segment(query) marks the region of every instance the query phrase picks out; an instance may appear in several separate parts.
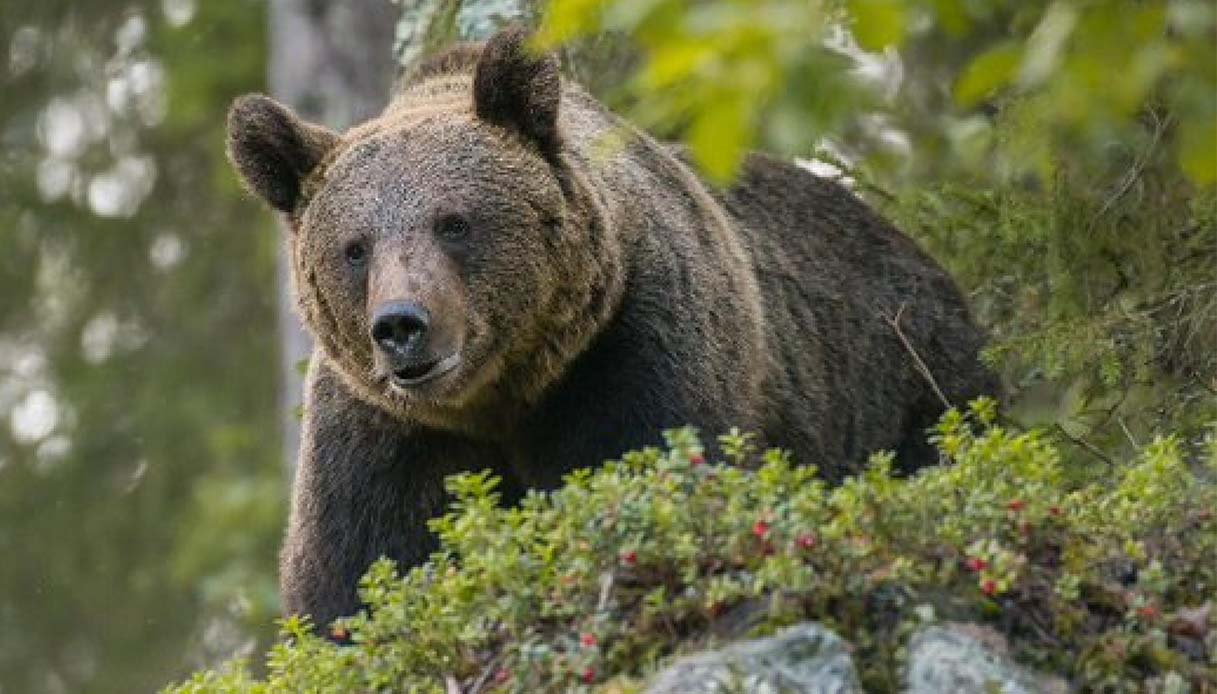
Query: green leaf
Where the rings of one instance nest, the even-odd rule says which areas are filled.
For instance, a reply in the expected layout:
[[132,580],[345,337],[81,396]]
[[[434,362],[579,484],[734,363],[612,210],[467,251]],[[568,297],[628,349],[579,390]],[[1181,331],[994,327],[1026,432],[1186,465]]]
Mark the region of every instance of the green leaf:
[[889,46],[899,46],[904,38],[907,21],[904,3],[897,2],[893,0],[850,0],[847,7],[854,20],[853,31],[855,37],[862,48],[869,51],[880,51]]
[[953,37],[963,37],[972,29],[972,21],[963,0],[934,0],[933,4],[938,22],[947,33]]
[[969,64],[955,85],[955,99],[958,104],[965,107],[971,107],[1012,81],[1021,59],[1021,52],[1016,42],[1005,42],[990,49],[979,56]]
[[592,33],[598,30],[603,9],[606,4],[605,0],[551,0],[548,4],[544,17],[534,39],[538,48],[549,49],[578,37]]
[[645,88],[654,89],[668,86],[686,79],[714,57],[714,49],[704,43],[674,40],[656,50],[642,75],[642,83]]
[[712,180],[721,183],[729,182],[739,168],[749,143],[749,107],[743,98],[725,98],[708,101],[709,106],[700,112],[689,129],[688,140],[697,163]]
[[1046,11],[1036,27],[1028,37],[1020,71],[1020,81],[1024,86],[1031,87],[1038,86],[1052,77],[1059,66],[1067,44],[1077,25],[1080,13],[1078,8],[1070,3],[1062,2],[1054,2]]
[[1203,121],[1198,119],[1182,123],[1181,128],[1178,153],[1180,166],[1193,181],[1200,185],[1212,185],[1217,183],[1217,126],[1211,121]]

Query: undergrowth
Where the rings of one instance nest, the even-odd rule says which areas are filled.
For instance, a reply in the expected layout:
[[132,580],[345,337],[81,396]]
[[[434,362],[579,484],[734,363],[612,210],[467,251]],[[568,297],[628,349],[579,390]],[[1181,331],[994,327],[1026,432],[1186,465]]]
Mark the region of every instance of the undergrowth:
[[270,651],[264,680],[240,660],[166,689],[171,694],[305,692],[634,692],[669,654],[748,634],[764,633],[801,620],[819,620],[852,642],[863,685],[878,692],[898,689],[907,638],[918,626],[946,619],[988,623],[1006,636],[1017,659],[1089,691],[1149,691],[1185,681],[1200,692],[1217,685],[1217,633],[1211,608],[1217,591],[1217,429],[1200,456],[1187,456],[1171,436],[1148,442],[1137,458],[1102,475],[1075,474],[1044,432],[1018,432],[995,421],[995,403],[983,399],[943,417],[932,435],[945,463],[905,479],[893,476],[891,455],[876,454],[865,471],[836,488],[820,482],[814,467],[799,467],[782,451],[757,451],[746,433],[730,432],[711,451],[691,429],[668,432],[666,449],[649,448],[571,475],[563,488],[550,494],[532,493],[516,508],[499,507],[495,479],[485,473],[450,477],[451,512],[432,523],[443,544],[429,563],[402,573],[388,560],[373,565],[360,586],[369,610],[315,634],[307,621],[293,618],[283,623],[283,640]]

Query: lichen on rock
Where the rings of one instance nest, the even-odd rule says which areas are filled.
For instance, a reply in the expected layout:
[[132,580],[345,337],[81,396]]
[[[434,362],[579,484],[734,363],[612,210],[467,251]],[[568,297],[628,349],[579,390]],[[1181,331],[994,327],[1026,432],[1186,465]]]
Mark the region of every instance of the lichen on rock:
[[985,643],[964,625],[930,626],[914,634],[910,641],[906,694],[970,694],[976,692],[991,692],[1003,694],[1044,694],[1069,691],[1064,682],[1058,679],[1042,676],[1014,663],[1007,655]]
[[849,645],[833,632],[818,624],[809,622],[789,628],[772,637],[740,642],[722,649],[686,657],[676,661],[657,676],[646,694],[860,694],[862,690],[851,658]]

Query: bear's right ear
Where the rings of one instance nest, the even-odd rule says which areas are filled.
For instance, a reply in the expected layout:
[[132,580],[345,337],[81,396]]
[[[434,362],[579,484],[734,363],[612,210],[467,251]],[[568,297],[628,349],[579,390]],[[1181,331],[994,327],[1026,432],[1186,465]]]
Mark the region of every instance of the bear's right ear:
[[324,127],[305,122],[284,106],[264,95],[254,94],[237,98],[229,110],[227,122],[227,146],[229,158],[249,189],[264,199],[275,209],[289,213],[293,211],[299,199],[303,180],[339,140],[338,134]]
[[558,58],[552,54],[535,54],[528,44],[529,34],[522,26],[514,25],[500,31],[485,44],[475,68],[473,94],[476,115],[483,120],[514,130],[537,145],[545,156],[556,156],[560,145],[558,130],[558,115],[561,96],[561,85]]

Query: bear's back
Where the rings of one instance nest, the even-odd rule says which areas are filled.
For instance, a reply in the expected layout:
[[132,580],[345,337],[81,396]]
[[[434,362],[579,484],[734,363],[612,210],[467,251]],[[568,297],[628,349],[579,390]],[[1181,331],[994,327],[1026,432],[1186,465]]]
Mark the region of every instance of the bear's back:
[[[778,352],[781,373],[770,381],[767,431],[791,448],[811,447],[822,461],[857,462],[875,450],[900,449],[902,466],[913,468],[934,462],[923,432],[944,408],[943,397],[956,407],[979,395],[998,392],[998,382],[976,360],[985,335],[972,321],[963,296],[950,276],[911,239],[892,226],[843,185],[818,177],[800,166],[764,154],[749,155],[735,185],[717,195],[749,250],[763,300],[769,344]],[[812,437],[804,424],[810,419],[836,435]],[[916,361],[924,362],[930,374],[921,373]]]

